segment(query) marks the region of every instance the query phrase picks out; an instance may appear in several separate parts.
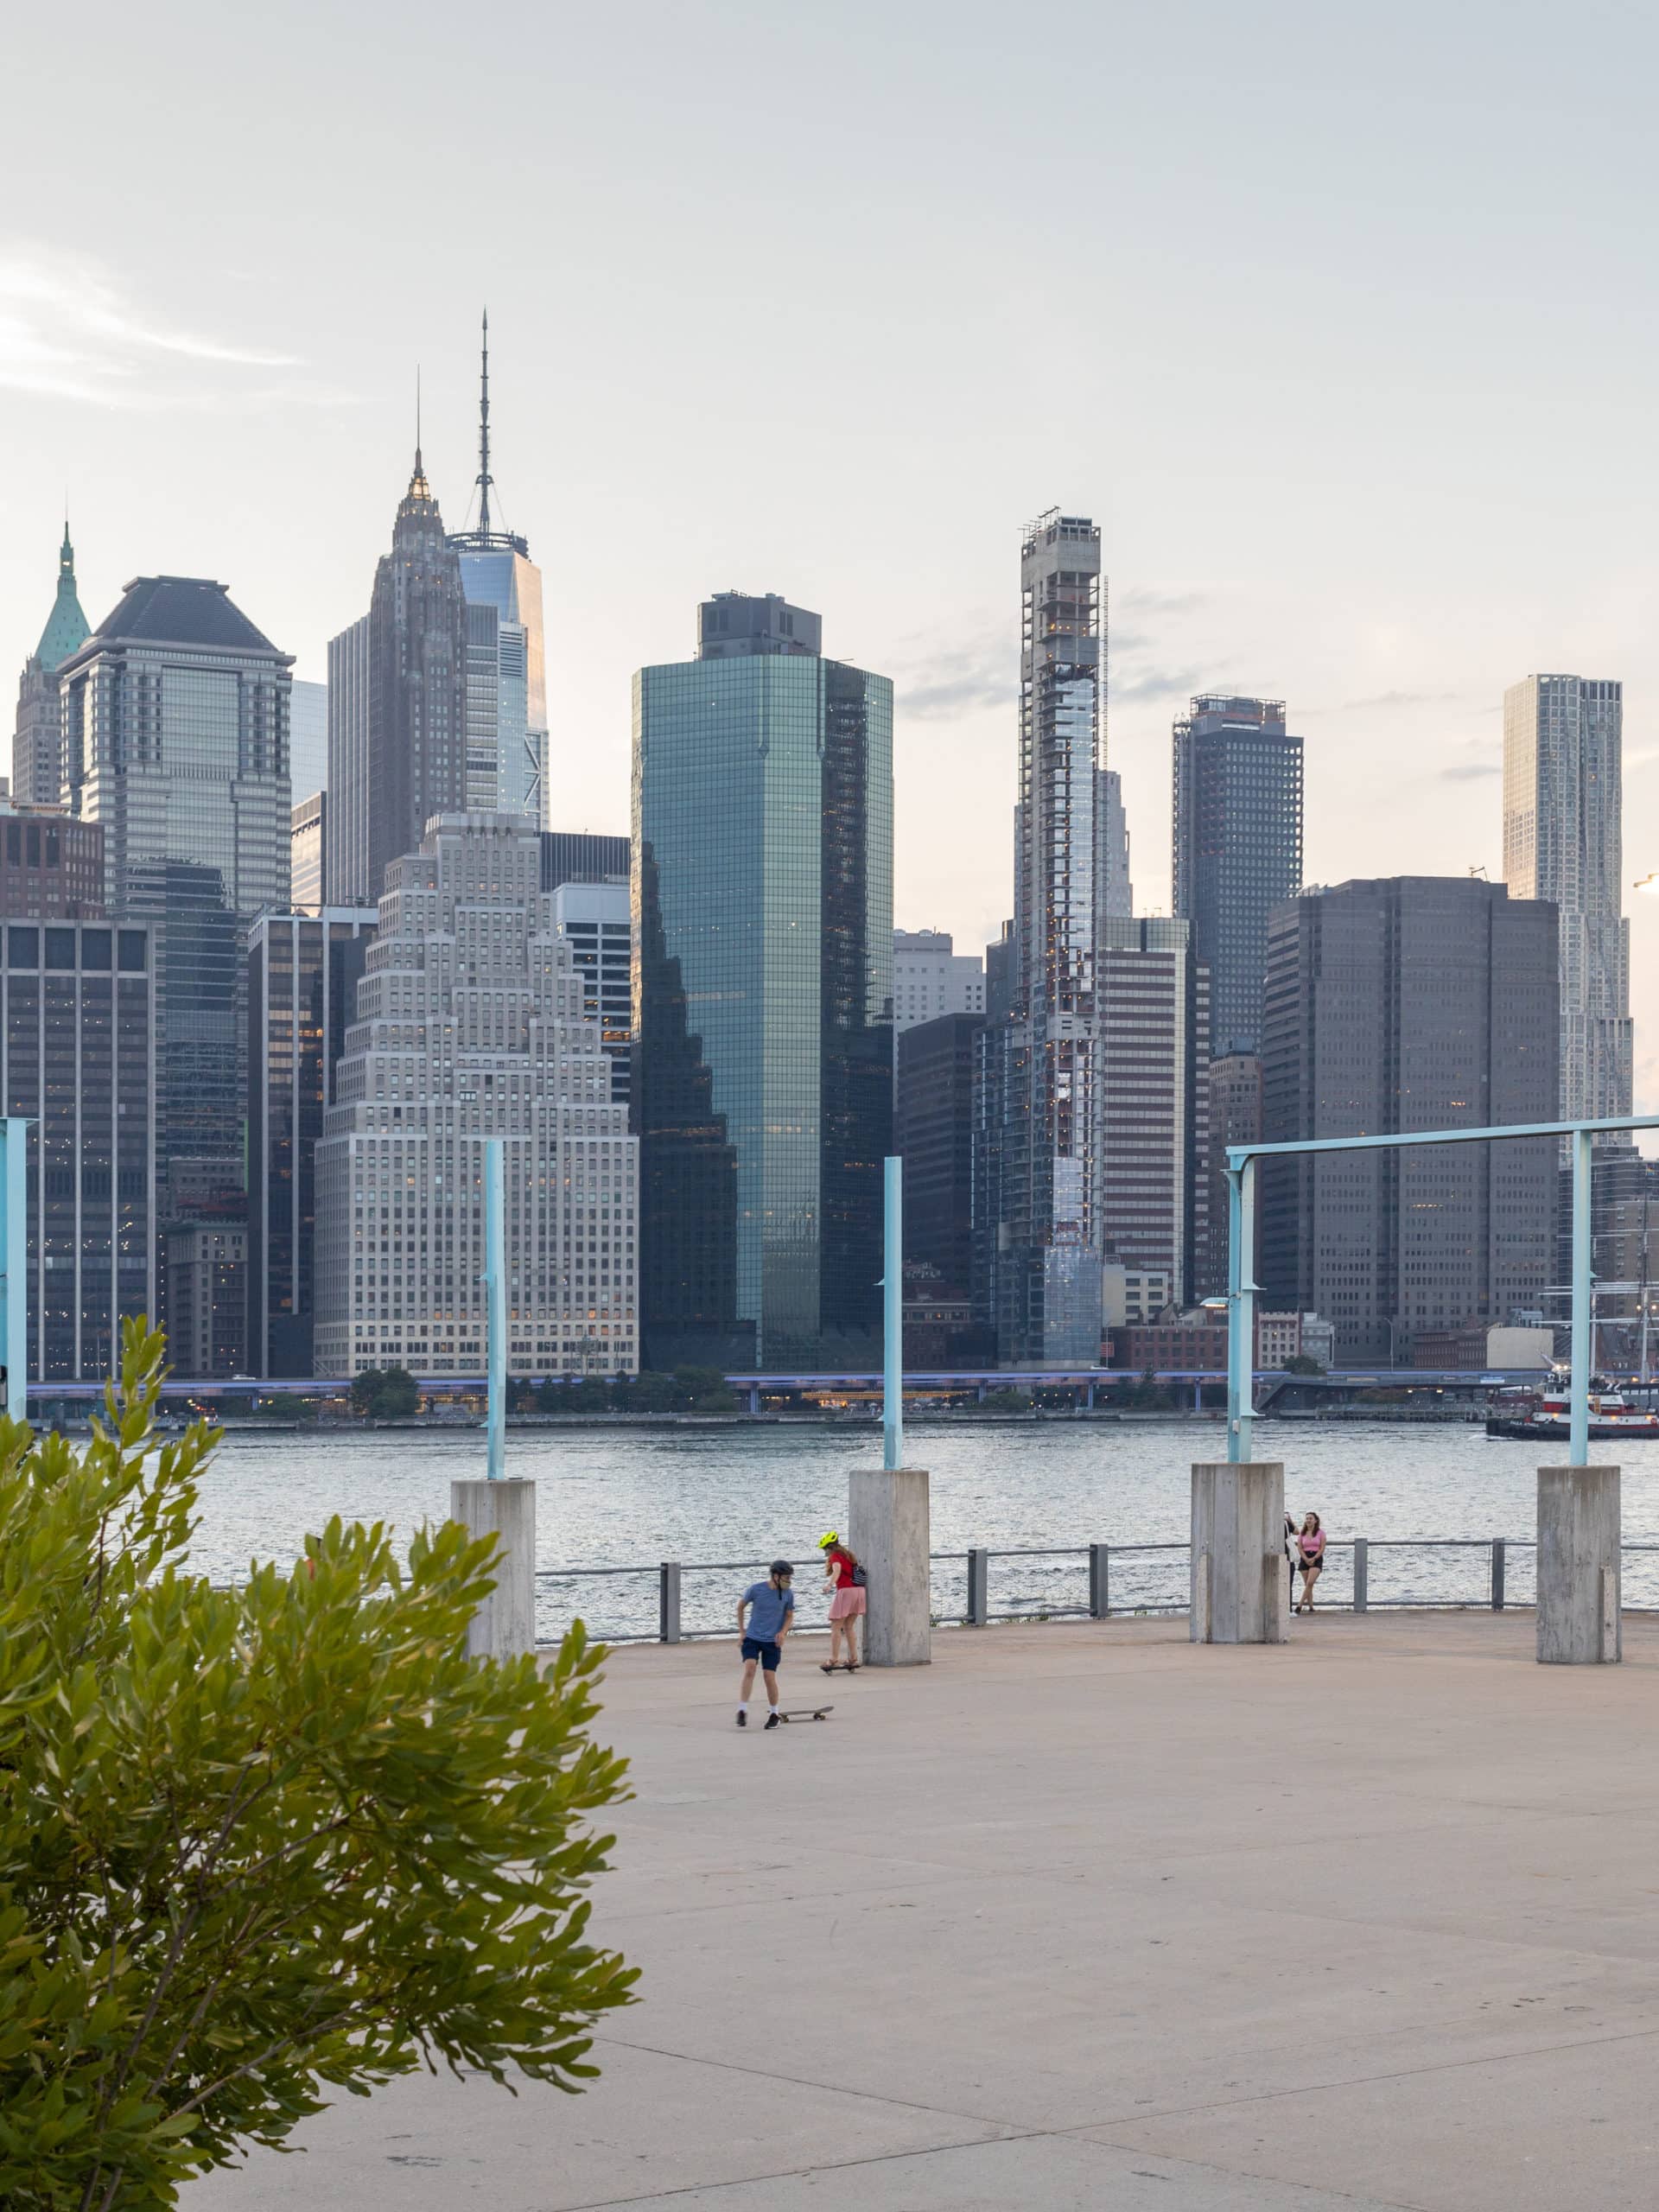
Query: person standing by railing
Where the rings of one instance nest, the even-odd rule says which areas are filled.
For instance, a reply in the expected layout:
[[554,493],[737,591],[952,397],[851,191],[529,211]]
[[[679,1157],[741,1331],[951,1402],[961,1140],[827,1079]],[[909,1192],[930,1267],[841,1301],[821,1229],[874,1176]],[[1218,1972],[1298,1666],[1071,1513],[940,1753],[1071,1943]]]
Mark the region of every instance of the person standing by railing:
[[[866,1612],[866,1597],[863,1572],[852,1551],[842,1543],[836,1532],[831,1531],[820,1539],[819,1548],[825,1554],[826,1591],[832,1593],[829,1611],[831,1640],[830,1660],[820,1669],[831,1674],[842,1665],[849,1673],[858,1670],[856,1621]],[[838,1660],[844,1637],[846,1661]]]
[[1311,1614],[1314,1609],[1313,1591],[1322,1571],[1326,1541],[1318,1512],[1309,1510],[1297,1539],[1298,1553],[1304,1581],[1303,1599],[1294,1610]]

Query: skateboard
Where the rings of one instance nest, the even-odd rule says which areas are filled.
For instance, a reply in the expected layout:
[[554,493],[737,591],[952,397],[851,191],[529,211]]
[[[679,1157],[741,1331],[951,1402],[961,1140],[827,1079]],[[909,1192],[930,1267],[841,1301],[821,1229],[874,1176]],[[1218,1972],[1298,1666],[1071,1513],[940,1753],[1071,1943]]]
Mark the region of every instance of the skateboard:
[[779,1709],[779,1717],[781,1723],[786,1725],[793,1721],[822,1720],[835,1709],[833,1705],[823,1705],[814,1708]]

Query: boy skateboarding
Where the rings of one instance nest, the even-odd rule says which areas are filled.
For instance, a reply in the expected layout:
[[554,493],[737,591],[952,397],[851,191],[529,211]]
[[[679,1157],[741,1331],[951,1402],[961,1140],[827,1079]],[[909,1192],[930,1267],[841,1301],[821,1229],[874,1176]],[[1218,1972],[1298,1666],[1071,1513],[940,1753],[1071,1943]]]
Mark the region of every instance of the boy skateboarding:
[[792,1624],[794,1598],[791,1585],[793,1569],[788,1561],[774,1560],[767,1580],[753,1583],[738,1603],[737,1617],[743,1666],[736,1723],[741,1728],[747,1726],[748,1707],[757,1662],[762,1669],[770,1711],[765,1726],[769,1729],[778,1726],[779,1694],[777,1675],[783,1641]]

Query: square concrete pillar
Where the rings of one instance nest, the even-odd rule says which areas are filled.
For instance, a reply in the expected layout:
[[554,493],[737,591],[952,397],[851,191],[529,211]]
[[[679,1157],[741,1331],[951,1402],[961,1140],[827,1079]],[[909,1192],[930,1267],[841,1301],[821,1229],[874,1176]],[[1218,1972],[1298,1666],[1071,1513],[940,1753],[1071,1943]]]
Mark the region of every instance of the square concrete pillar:
[[1191,1639],[1203,1643],[1281,1643],[1287,1639],[1287,1580],[1284,1553],[1283,1463],[1195,1463],[1192,1469],[1191,1546]]
[[474,1539],[493,1535],[499,1538],[500,1554],[495,1588],[482,1599],[468,1630],[468,1656],[508,1659],[535,1650],[536,1481],[528,1478],[452,1480],[451,1518],[461,1523]]
[[867,1608],[862,1628],[862,1662],[872,1666],[897,1667],[931,1663],[931,1518],[929,1473],[918,1469],[854,1471],[849,1477],[848,1541],[868,1576]]
[[1620,1589],[1622,1522],[1620,1468],[1608,1465],[1558,1466],[1540,1467],[1537,1489],[1536,1656],[1540,1663],[1617,1663],[1622,1657]]

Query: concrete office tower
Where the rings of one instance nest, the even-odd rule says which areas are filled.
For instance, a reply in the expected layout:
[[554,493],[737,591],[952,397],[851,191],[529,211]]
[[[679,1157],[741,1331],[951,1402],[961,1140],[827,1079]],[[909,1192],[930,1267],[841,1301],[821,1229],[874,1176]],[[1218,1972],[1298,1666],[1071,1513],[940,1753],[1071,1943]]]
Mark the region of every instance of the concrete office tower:
[[6,1111],[29,1119],[29,1370],[32,1381],[101,1379],[118,1363],[121,1320],[158,1310],[155,1232],[157,1116],[154,943],[148,925],[65,919],[7,925],[4,968],[0,968],[0,1038]]
[[1276,904],[1294,895],[1300,885],[1303,855],[1303,741],[1286,732],[1283,702],[1205,695],[1192,700],[1188,715],[1173,726],[1173,912],[1193,925],[1194,955],[1211,969],[1213,1052],[1217,1056],[1259,1052],[1269,914]]
[[1104,922],[1097,949],[1096,1021],[1101,1061],[1103,1150],[1101,1217],[1104,1251],[1131,1273],[1166,1272],[1173,1300],[1181,1304],[1195,1294],[1198,1271],[1208,1254],[1209,978],[1191,951],[1191,925],[1179,919],[1144,918]]
[[1099,533],[1090,519],[1049,512],[1026,531],[1021,556],[1022,627],[1019,800],[1015,817],[1015,906],[1008,1018],[988,1032],[981,1122],[985,1162],[982,1310],[995,1330],[1000,1359],[1014,1365],[1092,1364],[1098,1359],[1101,1306],[1101,1104],[1095,1001],[1100,851],[1099,759],[1104,693],[1104,620]]
[[302,1376],[313,1374],[316,1198],[315,1153],[335,1096],[335,1079],[378,910],[326,910],[259,917],[250,932],[248,1146],[251,1166],[248,1224],[248,1371],[261,1376]]
[[229,599],[226,587],[207,579],[142,577],[62,668],[67,794],[77,817],[103,827],[108,900],[118,920],[146,916],[156,920],[156,985],[159,1038],[158,1220],[169,1222],[184,1185],[211,1184],[220,1198],[245,1191],[243,1122],[246,1089],[245,945],[251,919],[262,910],[286,911],[289,899],[289,701],[291,663]]
[[1622,683],[1560,675],[1532,676],[1506,690],[1504,698],[1503,874],[1512,896],[1554,901],[1560,913],[1561,1117],[1629,1116],[1632,1109],[1632,1031],[1629,1013],[1629,927],[1622,914]]
[[296,798],[324,790],[327,781],[328,686],[323,683],[295,679],[290,687],[290,784]]
[[913,1025],[952,1014],[983,1014],[985,1008],[985,979],[983,963],[977,957],[954,954],[952,938],[948,931],[895,930],[893,936],[894,1032],[897,1036]]
[[[1408,877],[1351,882],[1283,903],[1272,916],[1264,1031],[1264,1135],[1268,1141],[1546,1122],[1558,1116],[1559,995],[1556,910],[1548,902],[1511,899],[1504,887],[1468,878]],[[1339,1363],[1408,1364],[1417,1333],[1509,1323],[1515,1310],[1537,1310],[1550,1277],[1556,1145],[1548,1140],[1345,1154],[1262,1165],[1259,1277],[1264,1309],[1317,1311],[1333,1323]]]
[[1209,1091],[1207,1184],[1209,1231],[1205,1263],[1196,1288],[1201,1297],[1224,1293],[1229,1283],[1230,1211],[1225,1157],[1227,1146],[1261,1141],[1263,1124],[1262,1065],[1260,1056],[1232,1054],[1212,1060],[1208,1072]]
[[105,915],[104,838],[101,825],[72,819],[62,807],[21,807],[7,798],[0,798],[0,916],[15,918],[101,918]]
[[632,938],[630,885],[626,874],[602,883],[567,883],[556,887],[553,893],[555,920],[569,945],[582,987],[584,1018],[600,1024],[601,1044],[611,1063],[613,1100],[625,1104],[629,1096],[632,1047]]
[[247,1331],[250,1292],[247,1220],[227,1199],[203,1218],[176,1222],[164,1232],[164,1262],[168,1306],[167,1320],[169,1359],[175,1373],[187,1378],[249,1374]]
[[1099,836],[1102,858],[1097,877],[1100,922],[1130,918],[1135,912],[1130,868],[1130,842],[1120,776],[1116,771],[1102,770],[1099,778]]
[[373,905],[380,895],[386,866],[418,848],[428,821],[440,812],[465,811],[467,791],[467,618],[458,556],[445,537],[439,505],[425,477],[418,443],[410,486],[397,512],[391,550],[378,564],[369,614],[329,643],[329,781],[331,803],[328,904],[344,906]]
[[633,823],[636,1053],[632,1109],[641,1139],[648,1362],[709,1361],[729,1366],[868,1366],[880,1357],[882,1160],[892,1136],[892,687],[888,679],[820,656],[820,619],[776,597],[723,593],[701,607],[697,660],[643,669],[634,677]]
[[458,554],[467,610],[467,804],[521,814],[539,825],[544,817],[548,742],[542,579],[524,537],[500,528],[492,508],[487,314],[483,317],[477,526],[451,537],[449,543]]
[[979,1038],[986,1025],[982,1011],[956,1010],[904,1027],[897,1040],[895,1147],[903,1159],[906,1297],[954,1302],[969,1300],[973,1283],[973,1199],[975,1077]]
[[392,865],[316,1155],[315,1370],[340,1376],[391,1363],[436,1374],[481,1371],[486,1356],[484,1141],[505,1139],[507,1368],[512,1376],[632,1372],[638,1368],[636,1227],[638,1155],[595,1025],[585,1018],[582,983],[541,884],[537,830],[517,815],[466,813],[439,817],[415,852]]
[[627,880],[631,869],[631,842],[626,836],[543,830],[541,833],[541,888],[550,892],[569,883],[602,883],[614,877]]
[[322,908],[327,871],[327,793],[316,790],[290,809],[290,901],[293,912],[316,915]]
[[22,804],[57,804],[62,797],[63,762],[60,672],[65,661],[85,642],[90,629],[78,598],[73,547],[67,521],[60,556],[56,597],[35,652],[26,661],[20,680],[13,746],[10,785],[12,799]]

